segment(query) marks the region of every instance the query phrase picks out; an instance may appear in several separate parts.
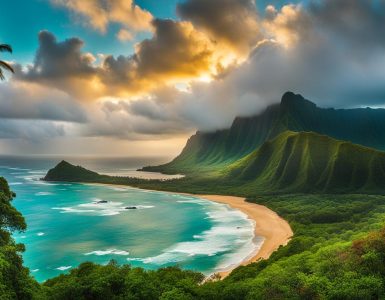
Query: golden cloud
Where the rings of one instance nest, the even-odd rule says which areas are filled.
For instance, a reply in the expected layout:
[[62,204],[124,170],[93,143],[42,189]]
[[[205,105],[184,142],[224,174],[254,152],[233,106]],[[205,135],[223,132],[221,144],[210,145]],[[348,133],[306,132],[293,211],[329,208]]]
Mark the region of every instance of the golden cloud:
[[202,79],[209,80],[225,70],[237,59],[237,55],[213,42],[207,35],[195,29],[191,22],[155,19],[151,24],[155,30],[152,38],[143,40],[135,46],[135,53],[130,56],[103,56],[101,65],[95,64],[96,58],[89,53],[82,53],[83,42],[79,39],[73,38],[58,42],[53,34],[46,31],[39,33],[39,47],[33,65],[27,67],[27,71],[20,70],[16,76],[21,80],[41,83],[61,89],[82,99],[94,99],[105,96],[129,96],[142,95],[162,86]]
[[[60,89],[79,99],[86,100],[93,100],[103,97],[141,97],[161,88],[180,84],[187,86],[196,81],[210,82],[211,80],[225,77],[233,69],[245,61],[252,50],[269,38],[288,47],[297,40],[302,26],[306,20],[300,6],[286,5],[278,12],[272,5],[266,8],[266,17],[259,21],[253,1],[247,0],[238,1],[232,0],[225,0],[222,6],[216,6],[207,2],[200,0],[188,0],[178,7],[179,14],[187,20],[183,21],[155,19],[148,24],[134,22],[135,18],[124,18],[130,14],[140,17],[144,12],[131,1],[116,0],[112,1],[95,0],[89,1],[63,0],[54,0],[59,4],[65,5],[76,11],[87,14],[95,27],[103,31],[111,20],[139,28],[152,27],[153,36],[136,44],[134,54],[129,56],[121,56],[101,55],[98,61],[92,54],[81,52],[84,42],[77,38],[73,38],[58,42],[53,34],[43,30],[39,35],[39,46],[34,63],[25,70],[18,72],[17,79],[44,84]],[[121,41],[132,39],[131,32],[123,28],[116,34]],[[199,14],[204,7],[208,7],[204,14]],[[147,20],[151,19],[143,17],[141,21]]]
[[55,5],[62,6],[79,15],[86,18],[86,24],[102,33],[106,33],[109,23],[117,23],[128,29],[135,31],[143,31],[152,30],[151,26],[151,22],[153,18],[152,14],[136,5],[133,0],[55,0],[51,0]]
[[291,47],[306,36],[306,30],[311,27],[310,24],[310,19],[306,13],[303,9],[301,5],[296,5],[290,4],[282,7],[279,12],[274,6],[270,5],[267,6],[265,11],[266,17],[262,23],[262,25],[268,36],[281,45],[285,46],[287,48]]

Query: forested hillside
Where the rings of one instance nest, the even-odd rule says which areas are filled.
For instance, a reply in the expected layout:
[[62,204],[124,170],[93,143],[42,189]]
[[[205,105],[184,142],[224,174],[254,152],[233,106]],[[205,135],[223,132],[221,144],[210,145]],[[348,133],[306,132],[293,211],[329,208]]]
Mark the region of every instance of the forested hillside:
[[271,139],[283,132],[288,130],[298,132],[302,131],[306,132],[310,131],[326,135],[338,139],[381,150],[385,150],[385,109],[373,109],[369,108],[359,109],[345,109],[321,108],[299,95],[288,92],[283,95],[280,103],[269,107],[259,115],[252,117],[239,117],[234,120],[231,128],[208,133],[198,132],[189,139],[181,154],[171,162],[160,166],[146,167],[142,170],[170,173],[193,173],[217,170],[253,152],[267,140]]

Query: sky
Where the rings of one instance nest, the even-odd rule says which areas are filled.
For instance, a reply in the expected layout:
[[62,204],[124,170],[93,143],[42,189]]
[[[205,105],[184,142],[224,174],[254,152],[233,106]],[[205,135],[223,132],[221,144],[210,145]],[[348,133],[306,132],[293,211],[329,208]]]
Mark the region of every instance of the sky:
[[355,107],[385,107],[385,0],[310,0],[304,1],[196,0],[14,0],[1,2],[0,43],[12,44],[13,54],[0,53],[0,59],[12,63],[16,74],[6,73],[6,80],[0,83],[0,154],[30,155],[147,156],[174,156],[180,152],[189,136],[197,130],[212,131],[229,127],[234,117],[256,115],[271,104],[279,102],[283,93],[289,90],[300,94],[322,107],[350,108]]

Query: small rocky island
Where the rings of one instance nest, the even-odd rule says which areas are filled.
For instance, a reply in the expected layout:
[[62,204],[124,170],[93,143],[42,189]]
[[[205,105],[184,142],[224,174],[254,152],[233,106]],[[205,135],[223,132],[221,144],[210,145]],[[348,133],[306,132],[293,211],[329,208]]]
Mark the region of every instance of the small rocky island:
[[[54,167],[55,168],[50,169],[45,176],[40,180],[47,181],[66,182],[89,183],[115,184],[120,185],[140,186],[143,187],[150,183],[159,183],[160,181],[155,179],[153,180],[137,178],[121,176],[112,176],[100,174],[96,172],[87,169],[81,166],[77,166],[70,163],[63,160]],[[106,200],[102,200],[97,203],[105,203],[107,202],[100,202]]]
[[80,166],[76,166],[69,163],[63,160],[53,168],[48,171],[46,175],[42,180],[47,181],[72,181],[70,182],[94,181],[104,176],[94,172],[86,169]]

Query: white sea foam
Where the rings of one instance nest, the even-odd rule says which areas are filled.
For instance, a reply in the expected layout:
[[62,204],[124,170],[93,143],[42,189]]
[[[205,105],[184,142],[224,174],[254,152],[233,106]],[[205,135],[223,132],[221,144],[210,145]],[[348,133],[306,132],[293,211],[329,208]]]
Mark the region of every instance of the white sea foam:
[[73,267],[71,266],[59,266],[61,267],[57,267],[56,270],[64,271],[69,269]]
[[121,202],[109,201],[106,203],[102,203],[98,202],[103,200],[102,199],[96,198],[92,198],[93,202],[86,203],[80,204],[76,206],[70,207],[54,207],[51,209],[57,210],[61,210],[61,213],[76,213],[81,214],[83,213],[88,215],[107,216],[111,216],[118,215],[124,212],[133,211],[130,209],[126,209],[127,206],[133,206],[137,209],[147,209],[155,207],[151,205],[128,205]]
[[30,183],[38,185],[41,185],[56,186],[61,184],[55,183],[51,183],[47,182],[37,179],[33,179],[29,180],[33,182]]
[[150,205],[138,205],[134,207],[138,208],[136,209],[142,209],[153,208],[156,206]]
[[25,239],[27,237],[24,235],[19,237],[22,239]]
[[43,232],[39,232],[38,231],[37,236],[44,236],[46,234]]
[[28,171],[29,174],[41,174],[39,175],[44,174],[42,175],[46,174],[47,171],[45,170],[34,170],[32,171]]
[[60,210],[62,214],[63,213],[91,213],[96,211],[94,210],[88,210],[80,209],[76,209],[72,207],[53,207],[50,209],[56,210]]
[[215,269],[224,269],[239,263],[247,257],[255,253],[261,245],[262,240],[254,240],[254,225],[252,221],[248,219],[246,215],[239,211],[231,209],[225,205],[208,202],[208,205],[212,205],[213,209],[206,213],[213,223],[213,227],[199,234],[194,235],[193,240],[178,243],[166,249],[159,255],[151,257],[139,258],[127,258],[128,261],[136,261],[148,264],[154,264],[159,266],[170,263],[178,263],[195,256],[213,256],[221,254],[223,258]]
[[119,191],[127,191],[127,189],[125,188],[115,187],[111,189],[114,189],[112,190]]
[[37,196],[43,196],[54,195],[54,193],[50,192],[38,192],[34,194]]
[[106,250],[98,250],[86,253],[84,255],[88,256],[89,255],[103,256],[106,255],[120,255],[125,256],[129,255],[129,252],[122,250],[113,249],[110,249]]
[[9,184],[10,186],[15,185],[20,185],[24,183],[21,182],[9,182]]
[[177,203],[181,203],[184,204],[182,203],[194,204],[205,205],[209,205],[211,204],[204,200],[196,199],[193,198],[189,200],[178,200]]
[[34,269],[30,271],[34,273],[39,271],[39,269]]
[[7,168],[11,170],[26,171],[30,171],[31,169],[22,168],[14,167],[9,167]]

